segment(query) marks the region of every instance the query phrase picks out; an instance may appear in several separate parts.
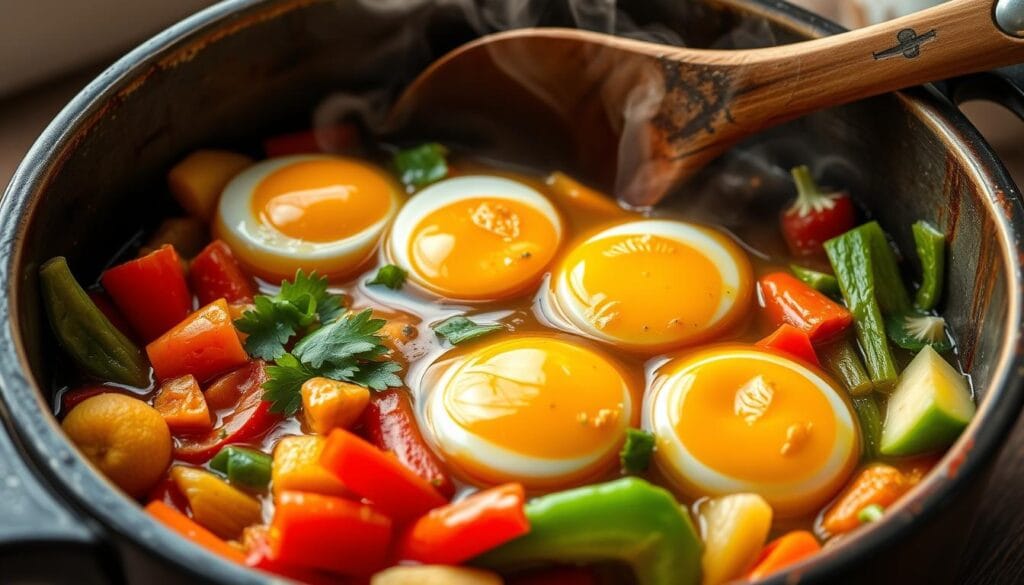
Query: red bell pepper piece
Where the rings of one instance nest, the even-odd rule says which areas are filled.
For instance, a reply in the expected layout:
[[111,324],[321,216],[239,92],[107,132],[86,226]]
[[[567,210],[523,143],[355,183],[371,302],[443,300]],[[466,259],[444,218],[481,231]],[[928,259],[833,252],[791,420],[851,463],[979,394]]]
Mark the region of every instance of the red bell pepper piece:
[[362,416],[362,425],[368,440],[381,450],[393,452],[401,462],[429,482],[447,499],[451,498],[455,491],[454,485],[437,457],[424,440],[419,428],[408,393],[398,390],[389,390],[382,392],[374,393]]
[[810,339],[806,333],[788,324],[783,324],[772,334],[756,343],[757,346],[779,352],[791,357],[795,357],[817,367],[821,367]]
[[525,495],[523,485],[516,483],[510,483],[479,492],[461,501],[432,510],[412,524],[403,535],[398,548],[398,559],[430,564],[459,564],[489,550],[525,534],[529,531],[529,524],[524,511]]
[[761,552],[752,569],[747,573],[746,578],[751,581],[760,579],[796,563],[820,551],[821,547],[817,540],[809,531],[795,531],[786,534],[767,544]]
[[177,510],[158,500],[154,500],[145,507],[146,512],[170,529],[176,532],[185,538],[202,547],[229,560],[241,563],[245,563],[245,556],[239,551]]
[[338,152],[352,149],[359,145],[360,139],[359,133],[356,127],[350,124],[341,124],[315,130],[308,130],[271,137],[264,140],[263,145],[267,158],[299,154],[306,154],[326,152]]
[[159,249],[145,256],[121,264],[104,272],[101,277],[101,283],[134,330],[145,341],[152,341],[182,321],[192,309],[192,297],[189,291],[180,259],[173,246],[165,245]]
[[351,500],[302,492],[285,491],[279,496],[270,530],[270,559],[287,565],[325,570],[345,575],[368,575],[384,567],[388,558],[392,535],[392,520],[372,506]]
[[201,305],[205,305],[223,297],[229,303],[251,303],[257,291],[256,285],[252,278],[243,271],[227,244],[220,240],[214,240],[192,260],[189,275],[193,290],[197,296]]
[[379,450],[371,444],[344,429],[335,429],[328,437],[320,460],[323,467],[335,475],[352,492],[368,500],[396,521],[410,520],[424,514],[434,508],[444,506],[447,502],[429,483],[399,461],[393,454]]
[[198,380],[205,381],[219,374],[247,363],[249,359],[236,330],[226,300],[220,299],[203,307],[145,347],[158,381],[191,374]]
[[[263,391],[262,386],[267,378],[264,361],[256,361],[246,367],[226,375],[211,385],[206,392],[208,407],[220,410],[222,415],[220,424],[208,433],[196,438],[179,438],[174,451],[176,458],[194,464],[202,464],[209,460],[225,445],[252,441],[265,433],[281,419],[280,415],[270,412],[270,403],[262,399]],[[232,403],[231,395],[236,397]]]
[[853,323],[853,315],[845,308],[792,275],[782,272],[777,272],[759,278],[759,290],[766,314],[773,325],[789,324],[807,333],[812,341],[818,343],[836,337]]
[[100,290],[90,290],[88,295],[95,305],[120,332],[134,341],[138,340],[135,332],[131,327],[117,308],[115,307],[107,294]]
[[792,174],[797,186],[798,196],[793,205],[783,212],[781,219],[781,230],[791,252],[797,256],[807,256],[824,255],[823,245],[825,241],[852,229],[856,223],[856,211],[852,201],[848,194],[842,192],[826,194],[822,192],[813,179],[809,169],[805,165],[792,169]]
[[246,550],[246,564],[251,567],[279,575],[294,581],[314,585],[339,585],[339,578],[314,570],[291,566],[271,558],[271,547],[267,527],[258,525],[247,528],[244,533],[243,543]]
[[138,395],[131,393],[120,387],[99,385],[87,386],[68,390],[61,397],[61,399],[59,415],[64,415],[80,403],[87,399],[104,393],[115,392],[138,397]]

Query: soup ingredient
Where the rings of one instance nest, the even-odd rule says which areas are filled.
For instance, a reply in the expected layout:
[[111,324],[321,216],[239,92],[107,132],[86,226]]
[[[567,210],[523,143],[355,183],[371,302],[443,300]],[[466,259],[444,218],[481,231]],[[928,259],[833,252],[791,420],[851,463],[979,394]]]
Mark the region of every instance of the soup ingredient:
[[364,433],[368,440],[380,450],[393,453],[403,465],[411,469],[437,489],[448,500],[454,495],[454,486],[443,465],[423,438],[408,393],[397,390],[388,390],[372,395],[368,406],[364,411],[361,423]]
[[248,357],[232,321],[230,312],[225,300],[220,299],[197,310],[171,329],[147,345],[146,351],[158,380],[164,380],[192,374],[197,380],[204,381],[248,362]]
[[368,285],[381,285],[393,290],[400,290],[406,279],[407,275],[406,271],[396,265],[388,264],[379,269],[373,279],[367,282]]
[[[580,210],[603,217],[618,217],[624,215],[624,211],[614,199],[582,184],[562,172],[555,171],[546,178],[545,182],[550,188],[556,199],[566,207],[576,210]],[[571,221],[577,219],[576,214],[568,218]]]
[[849,340],[844,338],[818,347],[816,351],[825,370],[841,383],[850,395],[855,397],[868,395],[873,392],[874,386],[865,370],[858,353]]
[[438,367],[437,381],[425,397],[424,416],[434,443],[450,467],[481,486],[515,481],[537,490],[575,485],[616,467],[627,428],[639,424],[639,382],[607,355],[571,338],[534,334],[502,335]]
[[884,515],[885,509],[881,506],[877,504],[871,504],[862,509],[858,514],[858,519],[862,524],[866,524],[876,522],[882,519]]
[[375,574],[370,581],[370,585],[502,585],[504,582],[500,576],[494,573],[475,568],[425,565],[423,566],[399,566],[390,568]]
[[348,497],[352,495],[338,479],[320,464],[320,459],[326,440],[322,437],[311,435],[283,437],[277,444],[274,450],[272,468],[272,484],[275,497],[286,491],[299,491],[331,496]]
[[425,564],[460,564],[496,547],[526,534],[530,528],[524,509],[525,494],[522,484],[510,483],[473,494],[458,502],[434,509],[416,521],[405,531],[398,544],[398,558],[403,561],[413,561]]
[[286,352],[285,344],[301,331],[315,322],[325,324],[335,320],[344,313],[341,296],[328,291],[328,279],[313,273],[308,275],[300,269],[296,272],[292,281],[282,281],[280,291],[273,296],[259,295],[254,296],[254,309],[245,312],[235,324],[239,330],[247,335],[245,347],[249,354],[268,361],[276,359]]
[[852,403],[860,425],[861,433],[863,458],[873,458],[878,456],[883,427],[882,417],[876,397],[872,394],[852,398]]
[[579,563],[621,561],[633,569],[638,585],[686,585],[699,583],[701,575],[701,545],[689,517],[669,492],[638,478],[624,478],[611,482],[581,487],[536,498],[526,505],[526,514],[530,527],[530,533],[481,556],[474,564],[499,570],[546,563]]
[[51,327],[61,345],[81,368],[90,374],[100,379],[141,388],[148,386],[150,378],[148,363],[139,348],[113,325],[109,319],[99,310],[75,279],[63,257],[56,257],[43,264],[40,270],[40,285],[44,304]]
[[832,498],[852,472],[860,457],[858,430],[852,410],[839,389],[815,369],[794,360],[747,345],[716,346],[681,356],[660,367],[645,405],[645,425],[658,437],[654,460],[662,474],[691,498],[753,492],[765,498],[779,518],[809,514]]
[[158,250],[143,257],[128,261],[105,271],[101,277],[101,283],[132,327],[146,341],[152,341],[177,324],[188,315],[192,308],[192,298],[186,282],[180,258],[172,246],[163,246]]
[[846,192],[824,193],[814,180],[809,167],[799,166],[791,170],[798,194],[796,201],[782,214],[781,225],[783,235],[792,254],[796,256],[812,256],[821,254],[824,242],[853,228],[856,221],[856,211],[850,196]]
[[919,454],[947,447],[956,439],[975,413],[975,407],[965,378],[929,346],[925,346],[907,367],[888,402],[880,449],[881,454],[889,456],[902,456]]
[[153,406],[162,416],[173,434],[184,434],[208,431],[213,427],[213,420],[201,388],[193,375],[188,375],[166,380],[160,387],[153,402]]
[[71,410],[61,423],[63,431],[85,456],[104,473],[106,477],[127,493],[136,497],[143,495],[161,479],[171,460],[171,435],[165,422],[158,412],[141,400],[116,393],[105,393],[88,398]]
[[336,429],[329,436],[321,457],[321,464],[339,479],[345,487],[357,495],[370,501],[380,510],[396,521],[403,521],[415,518],[435,508],[445,505],[447,501],[425,480],[404,465],[393,455],[382,451],[346,430]]
[[400,206],[403,198],[401,187],[386,171],[364,160],[325,154],[289,156],[261,161],[241,172],[226,185],[219,203],[213,227],[213,234],[227,243],[247,271],[269,280],[291,277],[299,268],[339,278],[350,277],[365,268],[390,221]]
[[172,168],[168,175],[168,185],[171,192],[180,205],[190,214],[205,221],[210,221],[213,217],[222,192],[231,179],[243,170],[253,164],[252,160],[246,156],[231,152],[218,150],[200,150],[192,153]]
[[246,552],[245,565],[288,578],[296,582],[308,585],[338,585],[338,578],[319,570],[293,566],[280,562],[272,557],[272,550],[270,542],[269,527],[264,525],[256,525],[246,528],[243,534],[243,547]]
[[772,509],[763,498],[755,494],[734,494],[708,500],[699,507],[704,548],[702,557],[703,585],[715,585],[739,578],[754,562],[765,543],[772,524]]
[[893,504],[915,484],[914,478],[887,464],[875,463],[864,468],[841,494],[825,513],[822,520],[822,528],[832,535],[842,534],[851,531],[861,525],[860,512],[871,506],[886,508]]
[[183,258],[192,258],[202,250],[209,240],[209,228],[203,220],[190,216],[188,217],[173,217],[163,220],[158,228],[146,241],[139,251],[138,256],[145,256],[155,251],[165,245],[171,245]]
[[656,352],[712,339],[746,313],[753,291],[751,267],[745,254],[733,241],[714,231],[692,224],[666,220],[643,220],[616,225],[590,237],[569,252],[552,278],[555,305],[569,326],[584,334],[620,348]]
[[255,283],[241,268],[227,244],[220,240],[214,240],[192,260],[189,275],[193,290],[202,306],[223,298],[229,303],[251,303],[257,291]]
[[930,346],[938,352],[943,352],[952,349],[952,342],[946,332],[946,322],[942,317],[931,315],[913,313],[903,314],[886,319],[886,328],[889,338],[900,347],[914,351],[919,350],[926,346]]
[[351,500],[302,492],[284,491],[278,499],[270,531],[271,557],[280,562],[294,566],[321,569],[345,575],[369,575],[385,566],[392,537],[392,520],[372,506]]
[[454,316],[432,326],[435,333],[453,345],[457,345],[461,343],[474,340],[494,332],[504,330],[504,326],[498,323],[484,324],[479,324],[463,316]]
[[766,577],[818,553],[822,547],[810,532],[800,530],[791,532],[769,543],[762,551],[755,563],[754,567],[747,573],[746,578],[753,581]]
[[240,537],[243,529],[262,520],[261,504],[256,499],[228,484],[212,473],[199,469],[177,465],[171,468],[170,475],[179,490],[187,499],[194,520],[218,536],[225,539],[236,539]]
[[916,294],[915,305],[919,310],[926,311],[933,309],[940,300],[945,269],[946,240],[945,235],[926,222],[922,220],[914,223],[912,229],[917,256],[922,269],[922,283]]
[[177,510],[158,500],[154,500],[148,503],[145,509],[147,513],[166,527],[195,544],[229,560],[240,563],[244,563],[245,559],[242,553],[211,532]]
[[222,448],[210,462],[210,468],[225,474],[232,485],[249,490],[262,492],[266,490],[271,480],[272,459],[269,455],[257,450],[233,445],[229,445]]
[[448,174],[449,170],[446,159],[449,151],[443,145],[436,143],[427,143],[416,147],[400,151],[395,154],[393,161],[394,166],[403,184],[409,189],[419,189],[445,178]]
[[620,458],[621,468],[624,473],[633,475],[645,472],[649,468],[655,447],[655,438],[653,434],[639,429],[629,428],[626,432],[626,440],[620,452]]
[[835,276],[793,264],[789,266],[796,277],[803,282],[818,291],[831,297],[839,296],[841,294],[838,283]]
[[302,406],[306,422],[316,434],[326,435],[335,428],[351,428],[359,418],[369,402],[370,393],[367,388],[351,383],[338,381],[316,376],[304,382],[301,388]]
[[451,178],[431,185],[411,198],[397,216],[390,233],[389,252],[394,263],[408,269],[410,279],[439,296],[457,300],[493,300],[511,297],[523,293],[538,283],[558,251],[563,232],[562,221],[558,211],[545,196],[529,184],[498,176],[475,175]]
[[758,282],[761,297],[766,314],[774,325],[789,324],[807,333],[813,343],[819,343],[833,338],[845,331],[853,321],[853,316],[847,309],[836,303],[820,292],[787,273],[777,272],[761,277]]
[[820,363],[810,339],[807,333],[787,323],[783,323],[778,329],[767,337],[757,342],[756,346],[780,353],[787,357],[796,358],[808,364],[820,367]]
[[275,158],[290,155],[326,152],[339,152],[356,149],[360,143],[360,136],[358,128],[352,124],[343,124],[327,126],[319,126],[313,129],[273,136],[265,139],[263,143],[264,152],[267,158]]

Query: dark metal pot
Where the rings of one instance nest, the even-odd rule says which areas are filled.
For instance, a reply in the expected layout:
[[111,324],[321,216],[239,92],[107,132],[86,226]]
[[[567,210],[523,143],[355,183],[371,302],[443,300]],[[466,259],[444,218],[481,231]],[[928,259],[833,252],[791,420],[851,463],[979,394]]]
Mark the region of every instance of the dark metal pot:
[[[54,255],[66,255],[81,277],[95,277],[129,234],[154,223],[171,205],[162,187],[163,172],[186,151],[210,144],[236,145],[277,130],[307,124],[314,105],[335,90],[397,89],[434,57],[475,36],[510,24],[496,7],[517,3],[446,0],[373,0],[330,2],[311,0],[228,0],[167,30],[118,61],[77,96],[41,136],[17,172],[0,207],[0,416],[7,430],[0,426],[0,580],[89,582],[269,582],[270,578],[220,560],[164,530],[97,473],[64,437],[51,413],[53,374],[61,366],[38,302],[36,275],[39,264]],[[774,176],[767,169],[807,157],[845,184],[897,239],[902,249],[912,249],[907,226],[918,217],[934,222],[952,236],[945,309],[982,404],[973,423],[927,479],[881,521],[771,582],[937,582],[953,580],[960,546],[969,531],[975,499],[1024,399],[1020,361],[1024,280],[1022,274],[1024,214],[1016,187],[984,141],[951,103],[932,89],[921,89],[819,113],[753,140],[697,178],[693,189],[743,203],[745,210],[776,209],[778,202],[760,203]],[[691,46],[786,42],[840,31],[836,26],[777,0],[624,1],[616,26],[673,32]],[[598,3],[527,2],[536,18],[522,24],[604,26],[612,23],[580,8]],[[948,85],[961,96],[1012,98],[1017,95],[987,76]],[[748,193],[747,179],[757,177],[763,187]]]

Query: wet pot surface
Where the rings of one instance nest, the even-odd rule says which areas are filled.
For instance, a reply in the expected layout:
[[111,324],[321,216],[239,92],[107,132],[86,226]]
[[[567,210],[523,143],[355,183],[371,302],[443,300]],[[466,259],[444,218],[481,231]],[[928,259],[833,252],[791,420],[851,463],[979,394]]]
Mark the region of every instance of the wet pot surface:
[[[177,26],[127,56],[88,87],[44,134],[15,176],[0,209],[0,281],[5,289],[0,308],[5,325],[0,351],[4,417],[16,433],[25,454],[74,511],[70,518],[96,519],[79,530],[79,542],[91,543],[100,530],[105,569],[143,583],[155,573],[189,582],[196,577],[228,582],[260,581],[264,578],[198,551],[149,520],[134,503],[112,489],[66,442],[49,412],[57,352],[38,304],[36,274],[40,263],[53,256],[65,255],[80,277],[95,277],[130,234],[153,226],[173,205],[161,182],[165,169],[187,152],[201,146],[245,147],[272,133],[336,120],[342,93],[361,95],[371,113],[382,109],[406,81],[438,55],[487,31],[527,25],[577,26],[696,46],[735,47],[791,42],[803,36],[835,32],[828,24],[779,3],[737,0],[624,2],[616,16],[582,9],[586,3],[536,3],[531,13],[510,14],[508,2],[412,2],[279,0],[226,2]],[[987,468],[1020,410],[1022,394],[1015,362],[1020,346],[1021,286],[1019,237],[1024,226],[1018,194],[999,163],[955,108],[926,90],[884,97],[814,115],[746,142],[682,188],[692,215],[728,227],[753,214],[773,218],[787,189],[780,170],[808,160],[831,184],[843,184],[893,234],[902,250],[913,250],[908,224],[925,218],[952,236],[944,312],[961,344],[960,357],[983,404],[970,428],[925,481],[880,523],[792,572],[807,581],[939,582],[953,579],[955,560]],[[573,166],[555,153],[535,152],[549,166]],[[71,539],[57,526],[49,537]]]

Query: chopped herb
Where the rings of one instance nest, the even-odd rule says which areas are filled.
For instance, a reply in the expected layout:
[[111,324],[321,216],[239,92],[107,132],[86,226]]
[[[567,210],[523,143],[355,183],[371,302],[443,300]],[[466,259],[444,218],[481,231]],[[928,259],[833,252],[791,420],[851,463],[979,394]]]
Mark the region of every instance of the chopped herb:
[[940,353],[952,349],[952,344],[946,332],[946,321],[941,317],[913,312],[894,316],[886,320],[886,331],[889,338],[898,346],[908,350],[917,351],[928,345]]
[[880,504],[870,504],[859,511],[857,516],[859,521],[863,524],[875,522],[882,518],[885,510]]
[[393,163],[400,176],[400,180],[408,187],[419,188],[440,180],[446,177],[448,173],[446,158],[448,151],[444,146],[437,143],[427,143],[414,148],[399,151],[394,157]]
[[402,287],[406,279],[407,274],[405,270],[393,264],[389,264],[380,268],[377,272],[376,276],[366,284],[370,285],[382,285],[393,290],[397,290]]
[[478,324],[468,318],[461,316],[454,316],[443,321],[433,326],[435,333],[444,338],[454,345],[473,340],[488,334],[504,329],[504,326],[500,324]]
[[622,470],[628,474],[638,474],[643,472],[649,467],[651,458],[655,447],[655,437],[652,433],[629,427],[626,434],[626,440],[620,453],[620,459]]

